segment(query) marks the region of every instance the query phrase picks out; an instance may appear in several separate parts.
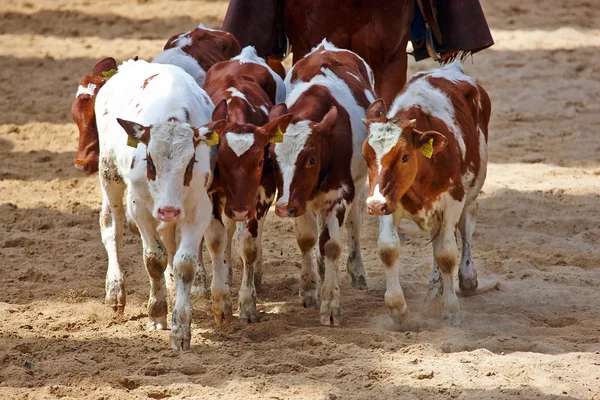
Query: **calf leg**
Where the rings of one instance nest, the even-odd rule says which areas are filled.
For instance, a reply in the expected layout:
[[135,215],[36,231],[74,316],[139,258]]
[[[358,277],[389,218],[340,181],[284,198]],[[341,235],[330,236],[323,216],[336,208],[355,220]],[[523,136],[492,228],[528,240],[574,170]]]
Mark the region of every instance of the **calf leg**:
[[408,311],[402,288],[399,281],[399,275],[400,263],[399,259],[400,241],[393,216],[389,215],[380,218],[378,246],[378,250],[380,258],[384,266],[386,275],[386,290],[384,299],[390,316],[396,323],[401,323],[406,319]]
[[362,219],[362,212],[364,205],[364,201],[362,199],[355,199],[349,210],[346,222],[349,249],[348,249],[347,272],[350,278],[352,286],[357,289],[364,290],[368,289],[365,276],[364,264],[362,258],[360,247],[360,235]]
[[324,227],[320,237],[319,244],[321,253],[324,257],[325,263],[325,276],[321,291],[321,297],[320,320],[321,324],[325,325],[340,326],[340,293],[338,271],[338,264],[341,253],[341,236],[340,227],[343,222],[338,219],[334,210],[323,217]]
[[168,310],[165,289],[164,272],[168,262],[168,253],[156,229],[157,224],[150,212],[142,202],[132,196],[130,191],[128,195],[128,204],[141,236],[143,244],[143,258],[147,273],[150,280],[150,291],[147,309],[149,320],[149,330],[160,330],[168,328],[166,318]]
[[160,237],[166,249],[167,255],[167,263],[163,274],[170,303],[172,306],[175,301],[177,289],[173,269],[173,261],[175,253],[177,249],[176,242],[175,224],[163,224],[158,227]]
[[313,307],[318,302],[318,290],[319,276],[315,266],[312,260],[312,252],[317,240],[317,221],[314,213],[308,211],[300,217],[295,218],[295,225],[296,237],[298,245],[302,254],[302,265],[300,281],[299,294],[303,301],[303,307],[308,308]]
[[478,203],[476,199],[474,202],[464,208],[459,221],[458,228],[461,234],[462,240],[462,255],[458,273],[459,285],[460,290],[465,294],[473,294],[478,287],[477,274],[471,253],[471,241],[473,232],[475,228],[478,209]]
[[428,291],[425,300],[427,302],[432,303],[438,300],[442,295],[444,291],[443,281],[442,278],[442,274],[437,264],[436,259],[434,254],[432,264],[432,271],[430,277],[428,287]]
[[[321,254],[319,246],[315,246],[315,250],[314,251],[317,264],[318,272],[321,279],[322,280],[324,279],[325,269],[325,263],[323,255]],[[323,230],[323,222],[320,214],[318,215],[317,216],[317,226],[318,232],[322,232]]]
[[260,268],[259,266],[262,262],[262,254],[261,243],[262,231],[264,224],[264,219],[257,220],[252,218],[247,224],[246,228],[242,234],[240,245],[242,249],[243,271],[242,283],[239,292],[239,317],[242,321],[255,322],[259,322],[259,314],[256,309],[256,299],[255,278],[256,270]]
[[230,293],[229,274],[229,264],[225,257],[225,251],[227,244],[227,235],[225,227],[221,219],[213,216],[205,235],[205,239],[207,243],[209,251],[211,255],[213,270],[211,288],[212,309],[217,325],[231,322],[232,318],[232,305]]
[[105,284],[106,295],[105,300],[106,304],[113,308],[114,311],[123,312],[126,302],[125,281],[120,267],[119,256],[124,227],[125,215],[125,210],[123,204],[123,197],[125,190],[125,184],[121,182],[107,181],[101,177],[101,184],[103,193],[102,208],[100,214],[100,224],[102,241],[106,250],[108,257],[108,266]]
[[203,249],[204,239],[202,239],[198,252],[198,259],[195,271],[195,276],[191,291],[192,295],[199,296],[205,296],[208,292],[208,283],[207,274],[204,262],[203,255]]
[[177,295],[172,314],[172,321],[170,337],[170,345],[175,350],[189,350],[191,340],[191,323],[192,313],[190,301],[191,288],[194,278],[200,244],[211,217],[203,212],[213,208],[208,195],[204,194],[199,200],[195,210],[191,210],[184,220],[178,223],[178,230],[181,236],[176,254],[173,261],[173,266],[177,290]]
[[442,305],[442,319],[446,325],[455,326],[460,326],[459,305],[458,300],[454,288],[454,275],[458,253],[458,249],[455,236],[456,222],[448,220],[442,222],[438,237],[433,240],[433,251],[436,263],[440,270],[443,284]]

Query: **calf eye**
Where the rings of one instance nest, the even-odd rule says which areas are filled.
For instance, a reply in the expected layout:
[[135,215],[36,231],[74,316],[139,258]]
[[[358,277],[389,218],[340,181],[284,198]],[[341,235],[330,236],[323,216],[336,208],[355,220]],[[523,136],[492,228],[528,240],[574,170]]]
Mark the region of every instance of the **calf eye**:
[[409,158],[409,155],[404,155],[402,158],[402,162],[404,163],[408,162]]
[[264,162],[263,160],[260,160],[258,164],[259,167],[262,167]]
[[311,158],[308,163],[309,165],[313,165],[315,162],[315,158]]

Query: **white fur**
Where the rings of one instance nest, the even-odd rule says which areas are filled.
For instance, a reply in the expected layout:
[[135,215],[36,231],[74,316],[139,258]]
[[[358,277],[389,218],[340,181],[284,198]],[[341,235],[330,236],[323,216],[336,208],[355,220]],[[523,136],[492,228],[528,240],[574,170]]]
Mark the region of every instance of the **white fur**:
[[252,63],[260,65],[266,68],[272,76],[276,84],[276,96],[275,103],[279,103],[285,101],[286,95],[286,87],[281,77],[271,69],[264,59],[258,56],[253,45],[244,47],[239,55],[233,58],[233,60],[238,60],[240,64],[248,63]]
[[247,101],[247,99],[244,93],[243,93],[236,88],[235,87],[231,87],[226,90],[231,93],[231,97],[238,97],[246,101]]
[[[394,101],[387,114],[388,118],[393,118],[396,113],[400,110],[407,110],[413,107],[418,107],[426,114],[441,119],[455,136],[458,143],[462,158],[464,159],[466,150],[465,143],[460,129],[456,123],[453,105],[447,95],[437,88],[431,85],[425,76],[407,85],[405,89]],[[455,68],[444,67],[431,73],[431,76],[436,75],[436,77],[443,78],[448,75],[453,79],[458,79],[458,73]]]
[[260,109],[264,114],[268,116],[269,114],[269,109],[264,105],[262,105],[261,104]]
[[309,125],[309,121],[301,121],[297,123],[288,125],[286,132],[283,137],[283,142],[275,145],[275,155],[280,168],[283,180],[283,186],[282,195],[276,204],[286,204],[289,202],[290,188],[295,172],[295,164],[298,156],[303,150],[307,140],[312,131]]
[[93,96],[95,93],[97,85],[90,83],[86,86],[83,86],[79,85],[75,97],[77,98],[82,95],[86,95]]
[[235,154],[239,157],[251,148],[254,143],[254,134],[250,133],[242,134],[238,133],[226,132],[226,138],[228,146],[233,150]]
[[[181,45],[182,40],[179,41],[180,46],[165,50],[158,54],[156,58],[151,63],[168,64],[177,66],[183,69],[194,78],[198,85],[202,87],[205,81],[206,73],[194,58],[182,50]],[[191,45],[191,39],[189,39]]]
[[388,123],[375,122],[370,124],[370,134],[367,140],[369,144],[375,152],[378,166],[381,164],[381,160],[385,154],[387,154],[397,144],[401,137],[402,129],[396,124],[390,122]]
[[351,76],[357,80],[360,80],[360,78],[354,74],[348,71],[347,74]]

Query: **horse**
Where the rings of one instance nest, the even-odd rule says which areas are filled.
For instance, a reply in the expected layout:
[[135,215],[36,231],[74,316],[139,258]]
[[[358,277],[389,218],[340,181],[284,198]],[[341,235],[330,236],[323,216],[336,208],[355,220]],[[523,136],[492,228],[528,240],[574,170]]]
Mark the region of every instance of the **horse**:
[[[363,58],[373,70],[377,95],[389,105],[406,83],[408,62],[406,50],[408,41],[412,40],[416,58],[421,59],[429,55],[442,63],[458,56],[463,57],[488,47],[494,43],[478,0],[424,0],[231,0],[221,29],[232,33],[242,46],[253,45],[261,56],[280,74],[284,73],[280,63],[292,47],[294,64],[307,54],[325,38],[339,48],[351,50]],[[425,53],[416,51],[417,47],[426,49]]]

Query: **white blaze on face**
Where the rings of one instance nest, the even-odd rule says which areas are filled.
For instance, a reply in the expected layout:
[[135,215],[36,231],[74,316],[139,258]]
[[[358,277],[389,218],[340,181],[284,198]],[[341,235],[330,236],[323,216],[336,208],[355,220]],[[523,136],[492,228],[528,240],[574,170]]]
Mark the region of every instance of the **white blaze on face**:
[[251,148],[254,143],[254,134],[249,133],[242,134],[238,133],[226,132],[226,140],[228,145],[234,152],[238,157],[242,156],[243,154]]
[[[153,216],[158,219],[158,208],[173,208],[181,210],[181,218],[184,218],[184,206],[187,189],[184,185],[184,173],[195,152],[193,141],[194,132],[188,123],[168,122],[152,126],[150,134],[150,139],[147,151],[152,158],[156,171],[156,179],[148,182],[151,195],[154,201]],[[207,133],[200,130],[200,134]]]
[[[381,162],[382,158],[394,148],[401,138],[402,130],[397,124],[391,123],[374,122],[369,125],[369,130],[368,143],[373,149],[376,155],[376,166],[378,169],[377,177],[381,174],[382,167]],[[379,184],[377,184],[374,189],[374,194],[367,199],[367,205],[374,201],[380,202],[385,202],[385,197],[381,194]]]
[[307,140],[312,131],[309,125],[309,121],[301,121],[297,123],[289,125],[283,137],[283,143],[278,143],[275,147],[275,155],[282,177],[283,182],[282,195],[277,202],[278,205],[284,205],[289,202],[290,188],[296,169],[296,162],[300,153],[303,151]]
[[93,96],[96,90],[96,85],[92,83],[90,83],[86,86],[78,86],[78,89],[76,93],[76,98],[80,96],[81,95],[86,95]]

